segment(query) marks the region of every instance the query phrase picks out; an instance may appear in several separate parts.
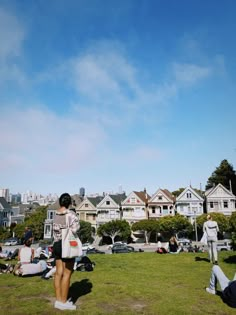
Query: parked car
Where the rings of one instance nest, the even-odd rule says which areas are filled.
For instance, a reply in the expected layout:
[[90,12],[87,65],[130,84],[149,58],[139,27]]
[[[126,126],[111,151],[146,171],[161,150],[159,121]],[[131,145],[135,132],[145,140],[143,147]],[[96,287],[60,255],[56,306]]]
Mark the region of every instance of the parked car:
[[82,250],[84,251],[88,251],[86,250],[90,249],[94,248],[94,246],[87,242],[87,243],[82,244]]
[[18,239],[16,238],[10,238],[6,240],[5,239],[4,245],[7,246],[13,246],[18,244]]
[[86,252],[86,254],[105,254],[105,252],[97,249],[95,248],[88,248]]
[[127,244],[115,244],[117,245],[113,245],[112,249],[112,253],[128,253],[136,251],[134,249],[134,247],[126,245]]
[[127,247],[127,243],[120,241],[116,241],[118,242],[114,242],[114,243],[109,245],[108,248],[108,249],[112,249],[114,246],[122,244],[120,245],[126,245]]
[[223,241],[218,241],[217,243],[217,247],[216,245],[218,251],[227,251],[232,250],[231,241],[232,240],[221,240]]

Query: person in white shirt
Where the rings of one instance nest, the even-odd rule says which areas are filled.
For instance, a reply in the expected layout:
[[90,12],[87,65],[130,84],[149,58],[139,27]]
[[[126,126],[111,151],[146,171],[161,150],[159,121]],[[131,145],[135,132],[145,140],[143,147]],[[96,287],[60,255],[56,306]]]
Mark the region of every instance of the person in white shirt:
[[212,220],[212,218],[210,214],[208,215],[207,216],[207,221],[204,223],[203,228],[203,232],[206,234],[208,247],[209,257],[210,261],[215,264],[219,263],[218,262],[218,257],[217,250],[216,246],[218,238],[217,237],[217,233],[219,232],[219,228],[217,222]]

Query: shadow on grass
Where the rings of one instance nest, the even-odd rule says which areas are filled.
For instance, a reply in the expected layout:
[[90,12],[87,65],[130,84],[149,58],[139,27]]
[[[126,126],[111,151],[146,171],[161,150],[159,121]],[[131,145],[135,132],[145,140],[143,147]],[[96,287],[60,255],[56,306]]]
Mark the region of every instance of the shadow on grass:
[[225,263],[234,264],[236,263],[236,255],[232,255],[234,256],[231,256],[227,258],[224,259],[224,261]]
[[195,261],[204,261],[209,263],[211,261],[209,259],[200,257],[196,256],[198,257],[195,257]]
[[70,286],[68,295],[71,299],[73,303],[77,303],[76,302],[78,298],[91,292],[93,286],[89,279],[84,279],[79,282],[75,282]]

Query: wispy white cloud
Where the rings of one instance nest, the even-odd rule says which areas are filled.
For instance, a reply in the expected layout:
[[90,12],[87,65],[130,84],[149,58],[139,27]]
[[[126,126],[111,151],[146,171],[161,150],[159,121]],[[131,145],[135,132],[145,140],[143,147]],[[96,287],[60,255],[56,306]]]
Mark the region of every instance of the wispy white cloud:
[[24,169],[26,174],[34,170],[35,173],[40,172],[45,173],[55,173],[61,170],[71,172],[74,170],[79,170],[83,164],[88,164],[93,161],[100,143],[105,141],[105,134],[100,126],[96,124],[90,125],[85,122],[79,121],[75,116],[63,118],[45,109],[35,108],[24,110],[17,110],[15,107],[2,112],[0,118],[0,130],[2,135],[4,130],[4,137],[0,137],[1,157],[1,163],[0,165],[1,173],[6,173],[13,169]]
[[175,78],[177,84],[183,84],[192,85],[203,79],[205,79],[211,75],[212,71],[210,67],[205,67],[194,64],[184,64],[174,63],[173,66],[173,70]]

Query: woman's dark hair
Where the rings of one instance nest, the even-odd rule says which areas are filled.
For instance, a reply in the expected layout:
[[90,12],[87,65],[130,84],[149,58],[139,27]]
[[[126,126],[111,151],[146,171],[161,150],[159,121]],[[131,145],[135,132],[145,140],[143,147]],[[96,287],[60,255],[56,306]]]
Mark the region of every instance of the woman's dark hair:
[[66,207],[64,208],[68,209],[72,202],[71,196],[67,193],[63,193],[60,197],[59,199],[59,203],[60,207]]
[[24,244],[26,245],[24,246],[30,247],[32,243],[32,242],[29,238],[28,240],[25,240]]

